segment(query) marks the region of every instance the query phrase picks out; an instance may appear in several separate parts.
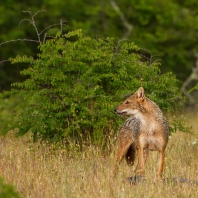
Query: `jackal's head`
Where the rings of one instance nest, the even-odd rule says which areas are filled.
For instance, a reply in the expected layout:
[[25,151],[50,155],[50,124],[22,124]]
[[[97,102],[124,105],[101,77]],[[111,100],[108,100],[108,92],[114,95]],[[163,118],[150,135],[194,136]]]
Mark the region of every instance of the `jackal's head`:
[[117,114],[122,115],[135,115],[140,113],[145,110],[142,105],[143,105],[143,103],[145,99],[144,91],[143,87],[140,87],[136,92],[136,93],[130,96],[121,104],[116,108],[114,110]]

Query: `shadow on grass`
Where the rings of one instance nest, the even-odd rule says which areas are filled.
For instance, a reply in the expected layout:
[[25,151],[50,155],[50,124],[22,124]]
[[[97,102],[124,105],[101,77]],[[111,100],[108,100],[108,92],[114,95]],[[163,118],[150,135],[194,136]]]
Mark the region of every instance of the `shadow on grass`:
[[[162,179],[162,183],[167,184],[165,183],[180,184],[196,185],[198,185],[198,181],[194,180],[189,180],[185,178],[178,178],[175,177],[171,178],[166,178]],[[132,185],[136,185],[136,184],[148,182],[148,181],[145,177],[136,175],[135,176],[129,177],[124,180],[124,182],[126,182]]]

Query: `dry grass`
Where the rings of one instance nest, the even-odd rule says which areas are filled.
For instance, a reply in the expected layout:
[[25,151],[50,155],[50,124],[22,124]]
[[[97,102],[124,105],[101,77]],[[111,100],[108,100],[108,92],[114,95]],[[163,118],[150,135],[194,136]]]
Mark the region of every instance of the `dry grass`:
[[[92,198],[141,197],[198,197],[198,193],[197,186],[186,184],[177,184],[171,181],[163,183],[155,180],[155,174],[157,166],[157,157],[156,152],[151,153],[146,168],[146,182],[132,186],[122,180],[134,174],[124,161],[120,166],[117,178],[113,180],[111,176],[114,164],[114,153],[105,157],[102,153],[101,150],[93,146],[86,147],[86,149],[83,153],[79,153],[74,145],[73,151],[66,152],[65,148],[54,149],[55,145],[48,146],[39,144],[31,145],[25,137],[17,139],[10,135],[6,137],[1,137],[0,144],[1,149],[0,156],[0,173],[8,183],[13,184],[20,193],[22,197],[31,198],[81,198]],[[197,164],[198,160],[198,115],[188,114],[188,123],[194,128],[195,135],[191,135],[179,132],[171,136],[166,152],[167,154],[165,165],[164,176],[166,178],[181,177],[193,180],[198,180]]]

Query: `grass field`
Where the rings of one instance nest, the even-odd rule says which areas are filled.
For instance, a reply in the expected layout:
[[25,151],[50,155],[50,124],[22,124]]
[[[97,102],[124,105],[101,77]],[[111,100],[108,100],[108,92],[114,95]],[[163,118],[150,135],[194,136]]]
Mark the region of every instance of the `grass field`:
[[[157,153],[153,151],[150,155],[146,167],[146,181],[133,186],[124,181],[126,177],[134,175],[132,168],[128,167],[123,160],[119,168],[117,178],[113,179],[111,176],[114,165],[114,152],[116,149],[116,145],[114,145],[110,154],[103,154],[100,148],[93,146],[84,147],[84,152],[79,153],[77,147],[73,146],[69,152],[62,148],[57,148],[57,145],[48,146],[43,144],[32,144],[28,137],[16,138],[11,133],[0,139],[0,173],[7,183],[13,184],[16,190],[20,193],[21,197],[30,198],[87,198],[121,198],[136,197],[145,198],[174,197],[198,197],[198,186],[191,185],[186,183],[182,184],[176,183],[169,180],[165,183],[155,180],[155,174],[157,167]],[[181,177],[190,180],[198,180],[198,113],[190,114],[186,116],[189,125],[193,127],[194,135],[178,132],[171,136],[166,152],[166,156],[164,174],[165,178]]]

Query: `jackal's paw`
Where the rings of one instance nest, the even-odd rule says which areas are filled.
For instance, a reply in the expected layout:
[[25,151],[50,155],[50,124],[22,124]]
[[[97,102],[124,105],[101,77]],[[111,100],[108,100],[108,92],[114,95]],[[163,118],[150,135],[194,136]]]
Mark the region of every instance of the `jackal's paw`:
[[156,176],[156,180],[157,182],[161,182],[164,183],[164,178],[162,178],[162,174],[157,173]]
[[133,185],[140,183],[146,180],[145,179],[143,176],[134,175],[134,176],[126,178],[125,181],[126,182],[127,182]]
[[142,176],[145,174],[145,170],[144,169],[140,169],[135,172]]

